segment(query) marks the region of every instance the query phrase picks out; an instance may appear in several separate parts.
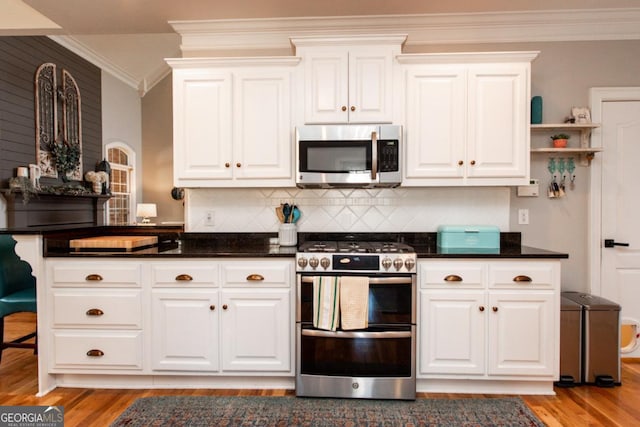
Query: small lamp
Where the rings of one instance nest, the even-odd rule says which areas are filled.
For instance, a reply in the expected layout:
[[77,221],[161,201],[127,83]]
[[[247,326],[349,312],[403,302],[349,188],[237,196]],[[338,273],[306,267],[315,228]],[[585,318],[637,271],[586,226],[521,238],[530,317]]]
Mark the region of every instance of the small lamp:
[[155,225],[150,222],[150,217],[157,217],[157,208],[155,203],[137,203],[137,209],[136,216],[142,218],[141,225]]

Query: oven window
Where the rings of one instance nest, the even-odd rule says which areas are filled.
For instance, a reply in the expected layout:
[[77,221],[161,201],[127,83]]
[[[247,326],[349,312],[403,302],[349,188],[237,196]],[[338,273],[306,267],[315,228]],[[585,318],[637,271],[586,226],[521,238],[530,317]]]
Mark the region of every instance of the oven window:
[[[301,374],[313,375],[366,377],[410,377],[412,373],[412,337],[394,338],[339,338],[328,336],[305,336],[303,327],[301,337],[301,352],[300,356]],[[367,332],[376,330],[376,328],[369,328]],[[413,327],[406,327],[407,331]],[[389,332],[388,328],[383,332]]]
[[[412,324],[412,285],[409,283],[405,284],[369,284],[369,308],[368,321],[369,325],[384,324]],[[303,322],[313,322],[313,283],[303,282],[301,286],[300,305],[300,320]]]
[[371,170],[371,143],[366,141],[362,142],[342,141],[333,142],[321,141],[300,141],[300,172],[336,173],[363,172]]

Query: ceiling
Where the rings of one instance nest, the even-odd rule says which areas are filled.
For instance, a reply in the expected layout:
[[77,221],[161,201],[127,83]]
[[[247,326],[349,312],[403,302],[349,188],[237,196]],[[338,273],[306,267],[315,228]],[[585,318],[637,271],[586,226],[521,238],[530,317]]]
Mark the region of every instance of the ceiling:
[[235,20],[269,18],[356,16],[383,15],[482,14],[497,12],[555,11],[603,9],[603,3],[609,9],[638,8],[638,0],[538,0],[534,2],[521,0],[486,0],[480,1],[458,0],[438,1],[432,0],[305,0],[96,0],[0,0],[0,35],[50,35],[55,40],[105,69],[140,91],[141,95],[169,71],[163,58],[182,56],[180,48],[181,38],[168,21]]

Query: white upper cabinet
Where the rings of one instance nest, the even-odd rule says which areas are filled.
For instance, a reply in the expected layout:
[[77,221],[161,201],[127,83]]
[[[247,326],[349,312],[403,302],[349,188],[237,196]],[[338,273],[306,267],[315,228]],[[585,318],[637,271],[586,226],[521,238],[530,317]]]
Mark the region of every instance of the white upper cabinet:
[[363,36],[339,38],[305,37],[292,39],[297,55],[302,58],[304,70],[304,122],[308,124],[351,123],[391,123],[393,119],[393,108],[392,98],[395,55],[399,54],[405,36],[384,36],[376,37]]
[[529,177],[529,122],[530,62],[538,54],[534,52],[400,55],[399,59],[404,69],[405,164],[403,186],[516,185],[527,184]]
[[293,161],[293,138],[292,100],[294,93],[295,67],[299,62],[298,58],[227,58],[223,59],[173,59],[168,62],[173,68],[174,162],[174,185],[185,187],[231,187],[294,186]]

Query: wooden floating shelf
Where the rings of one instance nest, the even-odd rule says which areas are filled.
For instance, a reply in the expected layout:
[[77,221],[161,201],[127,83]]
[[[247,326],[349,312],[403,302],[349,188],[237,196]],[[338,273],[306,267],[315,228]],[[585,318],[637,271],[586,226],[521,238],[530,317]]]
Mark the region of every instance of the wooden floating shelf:
[[603,151],[603,148],[554,148],[548,147],[550,148],[532,148],[530,151],[533,153],[581,153],[579,154],[586,153],[594,153]]
[[531,130],[548,130],[559,129],[574,130],[578,131],[583,130],[589,130],[599,128],[601,124],[589,123],[581,123],[577,124],[573,123],[566,123],[562,124],[531,124],[530,126]]
[[590,147],[590,139],[592,130],[600,127],[600,124],[594,123],[551,123],[547,124],[530,124],[531,131],[542,132],[556,131],[579,132],[580,142],[578,148],[532,148],[530,153],[561,153],[570,154],[572,153],[580,155],[580,164],[584,166],[589,166],[596,153],[603,151],[602,148]]

